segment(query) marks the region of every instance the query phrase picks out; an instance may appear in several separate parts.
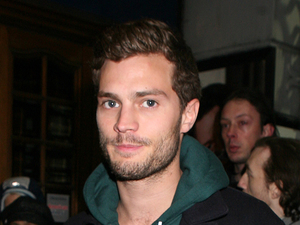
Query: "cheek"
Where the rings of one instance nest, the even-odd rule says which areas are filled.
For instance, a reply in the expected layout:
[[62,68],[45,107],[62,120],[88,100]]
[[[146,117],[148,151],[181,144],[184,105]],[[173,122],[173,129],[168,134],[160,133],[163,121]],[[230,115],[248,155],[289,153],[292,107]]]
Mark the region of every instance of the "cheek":
[[253,132],[248,132],[247,135],[244,136],[244,139],[245,143],[248,143],[248,145],[252,150],[252,148],[255,144],[258,139],[260,139],[260,137],[261,137],[259,132],[255,131],[251,131]]
[[248,189],[247,190],[248,194],[253,195],[255,198],[255,190],[254,192],[255,188],[254,189],[253,191],[253,185],[251,181],[249,179],[248,184]]
[[175,125],[181,117],[182,116],[178,114],[178,108],[176,112],[172,108],[168,108],[168,109],[163,110],[156,113],[156,112],[146,116],[147,115],[141,115],[139,121],[141,126],[144,129],[158,130],[163,131],[161,130],[169,131],[169,130],[174,128]]
[[114,126],[116,122],[116,120],[112,115],[108,116],[104,115],[99,112],[97,112],[96,115],[96,120],[98,128],[99,129],[101,129],[101,131],[106,132],[110,130],[113,130]]
[[172,124],[169,123],[171,122],[166,120],[162,120],[157,118],[153,120],[144,120],[140,122],[140,132],[145,134],[146,135],[164,135],[173,128]]
[[248,127],[248,129],[244,131],[246,136],[248,137],[246,138],[248,138],[256,140],[261,137],[262,134],[260,125],[256,124],[254,124],[250,127]]
[[97,109],[96,116],[96,122],[99,128],[99,126],[100,120],[98,111]]
[[249,192],[255,197],[257,197],[260,189],[259,187],[260,187],[259,181],[258,183],[256,179],[250,179],[249,182]]
[[225,129],[221,129],[221,135],[224,139],[226,136],[225,134],[226,134],[224,130]]
[[223,140],[227,140],[227,135],[225,130],[221,128],[221,135],[223,139]]
[[98,128],[101,128],[101,131],[104,127],[103,126],[103,119],[98,111],[97,110],[96,116],[96,120]]

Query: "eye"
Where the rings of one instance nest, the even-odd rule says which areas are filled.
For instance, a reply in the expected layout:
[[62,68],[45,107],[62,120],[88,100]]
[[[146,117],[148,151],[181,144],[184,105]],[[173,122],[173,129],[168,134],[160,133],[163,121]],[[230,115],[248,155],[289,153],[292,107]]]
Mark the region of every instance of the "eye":
[[220,124],[222,129],[230,127],[229,126],[229,124],[227,123],[222,123]]
[[239,124],[242,125],[242,126],[247,124],[247,121],[240,121]]
[[148,108],[153,107],[157,105],[157,102],[153,100],[147,100],[143,102],[142,106]]
[[103,104],[105,108],[114,108],[119,107],[119,105],[116,101],[110,100],[108,100],[103,103]]

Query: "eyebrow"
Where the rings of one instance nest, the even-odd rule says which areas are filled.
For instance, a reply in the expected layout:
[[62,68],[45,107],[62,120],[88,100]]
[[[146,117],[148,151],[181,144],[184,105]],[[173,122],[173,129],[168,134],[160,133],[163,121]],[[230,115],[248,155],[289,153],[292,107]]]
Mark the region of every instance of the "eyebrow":
[[158,89],[155,89],[147,91],[136,92],[135,95],[136,98],[141,97],[147,96],[150,95],[162,95],[166,97],[167,97],[167,94],[163,91]]
[[[144,91],[140,91],[133,94],[132,99],[134,99],[147,96],[150,95],[154,95],[156,96],[161,95],[167,97],[167,95],[164,91],[157,89],[152,89],[154,90]],[[119,99],[118,95],[114,94],[114,93],[99,91],[97,96],[100,97],[104,97],[111,98],[117,100]]]
[[[250,115],[246,114],[241,114],[233,118],[236,119],[246,116],[252,118]],[[220,120],[231,120],[225,117],[221,117]]]
[[115,94],[108,92],[99,91],[97,95],[97,97],[105,97],[114,99],[118,99],[118,96]]
[[239,118],[244,116],[251,117],[250,115],[243,113],[245,114],[241,114],[235,117],[235,118]]

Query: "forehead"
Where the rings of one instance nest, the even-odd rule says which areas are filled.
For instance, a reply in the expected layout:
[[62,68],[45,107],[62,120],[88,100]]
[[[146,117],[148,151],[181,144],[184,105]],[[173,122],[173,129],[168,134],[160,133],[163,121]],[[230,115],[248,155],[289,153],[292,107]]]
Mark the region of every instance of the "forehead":
[[255,118],[256,117],[260,118],[260,115],[256,108],[248,101],[243,99],[233,99],[226,103],[222,111],[222,116],[225,117],[235,117],[243,115],[247,115]]
[[163,55],[157,54],[150,54],[148,55],[141,55],[133,56],[117,62],[109,60],[106,60],[101,70],[100,82],[99,87],[100,90],[106,89],[107,87],[120,86],[128,88],[136,88],[139,86],[144,89],[150,89],[155,83],[157,88],[164,87],[164,88],[168,87],[172,88],[172,82],[171,82],[174,69],[174,65],[166,59]]
[[250,168],[251,167],[256,166],[256,167],[263,168],[263,167],[265,163],[271,155],[269,147],[256,147],[252,152],[250,157],[247,162]]

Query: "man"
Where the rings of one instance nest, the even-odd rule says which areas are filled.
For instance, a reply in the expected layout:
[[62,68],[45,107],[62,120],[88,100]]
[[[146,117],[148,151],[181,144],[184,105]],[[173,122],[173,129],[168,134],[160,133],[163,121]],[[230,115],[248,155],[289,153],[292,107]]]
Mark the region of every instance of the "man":
[[192,127],[196,119],[199,107],[200,85],[197,68],[191,52],[181,37],[174,34],[166,24],[153,20],[143,20],[114,26],[105,32],[95,47],[94,74],[94,80],[98,90],[97,124],[99,129],[101,149],[106,160],[104,164],[100,164],[87,180],[84,189],[84,197],[90,212],[84,212],[69,220],[66,224],[119,224],[123,225],[144,224],[166,225],[191,224],[281,224],[281,220],[272,212],[267,205],[256,199],[243,193],[227,188],[228,179],[221,163],[211,151],[205,148],[196,140],[187,136],[183,138],[184,134]]
[[53,225],[55,224],[50,210],[45,203],[40,202],[30,197],[26,196],[21,196],[10,204],[1,212],[0,217],[3,225]]
[[225,166],[230,180],[230,185],[235,188],[241,176],[241,172],[244,168],[246,161],[250,156],[251,150],[257,140],[263,137],[272,136],[276,136],[276,128],[274,112],[268,103],[266,98],[260,92],[251,90],[246,88],[242,88],[232,93],[225,102],[224,106],[221,113],[221,117],[220,121],[222,129],[222,136],[225,146],[226,152],[230,162],[229,166]]
[[195,124],[189,132],[192,136],[196,138],[201,144],[207,147],[212,151],[218,156],[222,155],[224,150],[223,142],[221,136],[219,118],[220,110],[224,101],[229,95],[232,92],[233,88],[228,85],[219,83],[214,83],[209,85],[202,89],[201,105]]
[[36,200],[41,203],[46,203],[45,200],[44,196],[38,184],[34,179],[25,176],[22,176],[18,177],[12,177],[7,179],[1,184],[0,189],[0,198],[1,202],[0,211],[2,212],[5,208],[6,207],[14,201],[21,196],[27,196]]
[[246,164],[246,171],[239,182],[239,186],[247,193],[267,203],[274,212],[287,224],[299,225],[300,209],[300,141],[294,139],[273,137],[269,137],[258,140],[252,153]]

